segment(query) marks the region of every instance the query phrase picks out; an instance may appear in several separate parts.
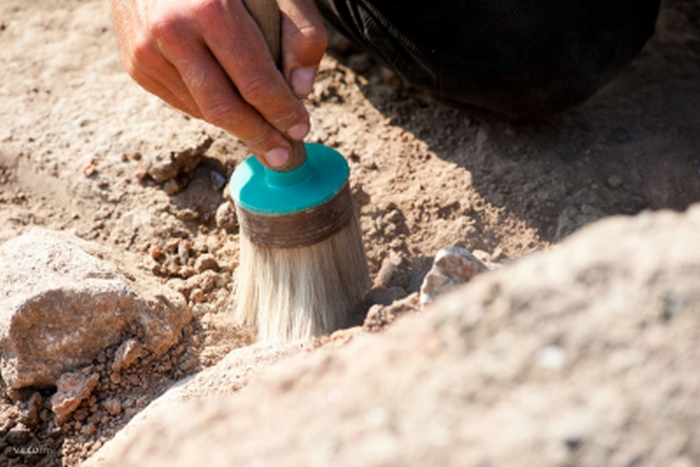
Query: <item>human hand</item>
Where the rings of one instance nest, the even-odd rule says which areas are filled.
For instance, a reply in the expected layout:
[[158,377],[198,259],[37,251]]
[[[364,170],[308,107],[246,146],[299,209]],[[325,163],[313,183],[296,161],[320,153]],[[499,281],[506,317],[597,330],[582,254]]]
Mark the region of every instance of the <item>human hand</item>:
[[111,0],[112,14],[125,66],[132,78],[144,88],[178,109],[222,128],[240,138],[266,166],[283,169],[289,159],[291,145],[287,139],[300,140],[309,132],[309,115],[299,99],[311,91],[317,68],[328,43],[326,32],[313,0],[277,0],[281,15],[281,70],[277,69],[263,35],[241,0]]

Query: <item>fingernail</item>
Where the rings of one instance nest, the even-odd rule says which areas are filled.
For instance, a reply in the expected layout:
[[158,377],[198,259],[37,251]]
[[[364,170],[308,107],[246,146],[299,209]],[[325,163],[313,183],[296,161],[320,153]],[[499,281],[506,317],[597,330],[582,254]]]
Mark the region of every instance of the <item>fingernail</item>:
[[310,128],[308,124],[302,123],[303,124],[298,124],[294,126],[287,131],[288,136],[292,139],[298,141],[302,140],[308,133]]
[[286,164],[289,158],[289,151],[285,148],[282,147],[271,150],[264,155],[266,162],[272,167],[280,167]]
[[305,97],[311,92],[314,82],[316,72],[315,68],[295,68],[291,74],[291,80],[292,88],[298,97]]

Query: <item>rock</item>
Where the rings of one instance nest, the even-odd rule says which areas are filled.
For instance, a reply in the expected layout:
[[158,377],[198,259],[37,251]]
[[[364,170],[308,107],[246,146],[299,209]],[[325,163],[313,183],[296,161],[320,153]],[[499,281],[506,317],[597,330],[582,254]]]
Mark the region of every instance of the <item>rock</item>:
[[121,344],[115,353],[112,369],[115,372],[119,372],[133,365],[144,353],[143,346],[135,339],[128,339]]
[[31,431],[27,426],[20,422],[15,425],[8,433],[3,436],[3,441],[7,444],[14,446],[25,446],[31,437]]
[[93,367],[89,367],[81,371],[64,373],[58,379],[57,384],[57,391],[51,398],[51,407],[56,416],[58,424],[64,423],[81,403],[84,400],[88,397],[96,386],[99,380],[99,374],[93,372]]
[[198,274],[200,274],[208,270],[214,270],[214,271],[218,270],[219,266],[214,256],[210,254],[201,254],[197,259],[195,263],[195,269]]
[[115,398],[110,398],[106,399],[103,403],[104,408],[109,414],[113,416],[118,415],[122,412],[122,406],[121,402],[118,398],[114,397]]
[[42,229],[35,229],[0,246],[0,342],[2,377],[10,389],[16,389],[29,386],[53,386],[59,374],[90,362],[104,349],[119,342],[125,332],[138,337],[148,351],[160,356],[179,340],[182,328],[191,320],[191,312],[182,297],[136,267],[141,262],[124,253],[110,258],[118,267],[97,257],[110,257],[110,253],[98,245]]
[[397,253],[392,251],[387,258],[385,258],[375,279],[374,283],[375,287],[384,286],[389,288],[394,287],[400,287],[407,290],[410,285],[410,265],[408,260]]
[[226,177],[223,176],[223,175],[216,171],[211,171],[210,174],[210,178],[212,185],[216,191],[220,190],[226,185],[227,181]]
[[458,247],[450,247],[440,250],[436,256],[432,267],[424,279],[420,291],[420,302],[424,305],[433,301],[440,295],[470,281],[475,275],[488,270],[488,267],[474,256],[467,249]]
[[228,232],[235,232],[238,228],[237,216],[233,202],[228,201],[221,204],[216,211],[215,218],[217,227]]
[[149,163],[148,169],[148,173],[156,182],[163,183],[174,178],[179,175],[191,173],[196,168],[207,149],[212,145],[213,139],[207,135],[202,135],[201,140],[197,146],[185,148],[179,151],[174,151],[167,154],[161,154]]
[[376,304],[371,306],[364,321],[363,329],[368,332],[376,332],[393,323],[397,317],[408,312],[415,312],[420,310],[418,293],[414,293],[406,297],[400,297],[386,304]]
[[[311,352],[303,352],[267,368],[242,389],[238,379],[249,372],[216,366],[195,376],[197,391],[182,392],[191,382],[174,388],[139,414],[84,466],[209,465],[315,465],[354,466],[494,465],[554,467],[564,465],[690,465],[700,450],[698,400],[700,348],[700,209],[699,205],[683,215],[667,212],[630,218],[612,218],[580,230],[556,249],[532,254],[495,271],[481,275],[429,305],[429,311],[405,317],[381,334],[358,334],[344,346],[324,346]],[[538,359],[548,367],[557,367],[565,356],[563,371],[544,371],[533,363]]]

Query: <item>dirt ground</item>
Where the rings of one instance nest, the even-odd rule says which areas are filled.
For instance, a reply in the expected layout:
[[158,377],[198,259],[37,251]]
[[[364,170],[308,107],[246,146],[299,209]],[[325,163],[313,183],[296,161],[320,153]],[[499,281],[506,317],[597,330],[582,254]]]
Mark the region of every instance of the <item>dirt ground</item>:
[[[606,216],[667,208],[679,211],[700,200],[700,3],[690,0],[665,0],[655,34],[636,61],[584,105],[544,122],[520,124],[486,120],[437,102],[401,84],[388,72],[338,38],[322,63],[316,87],[307,102],[314,124],[308,140],[332,146],[347,157],[372,275],[376,276],[386,258],[394,260],[402,272],[393,284],[409,294],[416,291],[433,255],[442,247],[459,244],[501,263],[552,246],[583,225]],[[0,243],[37,225],[69,232],[111,247],[116,255],[126,250],[143,256],[143,267],[189,299],[197,317],[181,344],[160,362],[145,362],[132,381],[110,382],[107,373],[94,397],[65,425],[57,427],[45,405],[50,388],[17,403],[5,398],[0,405],[0,431],[26,424],[32,437],[55,451],[54,464],[77,465],[174,380],[220,360],[231,349],[251,342],[247,331],[229,326],[227,317],[238,254],[237,225],[218,207],[227,202],[223,188],[226,179],[247,154],[246,148],[225,132],[180,114],[139,88],[123,71],[105,2],[94,0],[2,0],[0,14]],[[194,267],[199,257],[212,254],[219,267],[214,287],[204,287]],[[117,413],[106,413],[102,402],[121,390],[132,403]],[[22,455],[5,448],[8,465],[50,463],[48,457]]]

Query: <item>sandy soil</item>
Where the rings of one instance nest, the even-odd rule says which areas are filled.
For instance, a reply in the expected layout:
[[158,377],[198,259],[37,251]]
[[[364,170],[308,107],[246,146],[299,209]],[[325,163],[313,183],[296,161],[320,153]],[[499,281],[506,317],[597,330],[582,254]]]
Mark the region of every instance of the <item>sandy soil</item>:
[[[700,4],[691,0],[668,0],[663,3],[656,34],[633,64],[583,106],[546,121],[519,125],[483,119],[444,105],[401,84],[388,72],[338,39],[323,62],[316,87],[307,102],[314,126],[308,140],[331,145],[347,157],[373,278],[387,257],[398,263],[402,272],[393,284],[408,293],[416,291],[434,253],[443,246],[460,245],[502,262],[552,246],[583,225],[606,216],[667,208],[682,210],[700,198]],[[246,331],[228,326],[226,316],[232,301],[231,284],[238,257],[238,233],[234,223],[216,214],[226,200],[221,185],[248,152],[236,139],[215,128],[174,111],[133,84],[123,70],[104,2],[93,0],[3,0],[0,11],[0,242],[38,225],[63,230],[111,247],[117,256],[124,249],[142,255],[145,267],[190,300],[198,318],[188,330],[187,343],[160,362],[146,362],[133,383],[110,383],[108,374],[82,418],[57,428],[41,401],[31,436],[53,442],[63,465],[74,465],[93,451],[170,382],[219,360],[231,349],[251,341]],[[6,398],[0,410],[0,430],[24,423],[32,402],[13,403]],[[219,264],[215,288],[204,287],[194,269],[198,257],[210,253]],[[134,409],[107,415],[100,403],[116,391],[131,391]],[[149,384],[140,386],[138,379],[149,373]],[[5,453],[17,466],[23,458]]]

